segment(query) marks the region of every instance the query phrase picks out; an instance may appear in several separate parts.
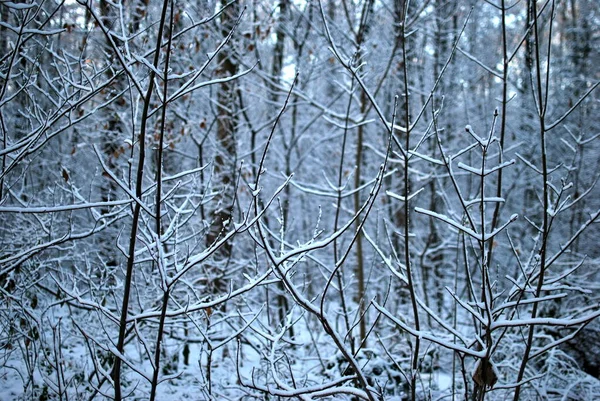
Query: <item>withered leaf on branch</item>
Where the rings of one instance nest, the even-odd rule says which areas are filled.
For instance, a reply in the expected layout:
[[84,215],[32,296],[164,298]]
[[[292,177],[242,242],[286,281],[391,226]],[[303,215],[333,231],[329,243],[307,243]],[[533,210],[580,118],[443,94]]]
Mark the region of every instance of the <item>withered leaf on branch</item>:
[[62,176],[65,181],[65,182],[69,182],[69,175],[65,168],[62,168]]
[[487,388],[492,388],[496,383],[498,379],[495,366],[492,361],[486,358],[483,358],[478,361],[472,376],[475,383],[482,387]]

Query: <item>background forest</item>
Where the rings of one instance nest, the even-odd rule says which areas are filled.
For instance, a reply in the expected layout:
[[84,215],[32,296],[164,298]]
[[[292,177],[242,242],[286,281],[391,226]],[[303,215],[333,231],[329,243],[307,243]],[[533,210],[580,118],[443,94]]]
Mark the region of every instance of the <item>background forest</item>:
[[5,400],[470,400],[600,400],[600,247],[600,128],[600,3],[596,0],[160,0],[1,0],[0,14],[0,399]]

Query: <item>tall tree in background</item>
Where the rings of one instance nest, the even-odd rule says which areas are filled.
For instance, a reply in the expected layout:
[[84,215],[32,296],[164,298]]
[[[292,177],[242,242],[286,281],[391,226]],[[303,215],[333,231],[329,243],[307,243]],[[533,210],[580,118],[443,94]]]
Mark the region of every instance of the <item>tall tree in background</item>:
[[[216,136],[214,150],[213,185],[218,194],[217,206],[211,215],[209,232],[206,238],[208,247],[220,239],[232,221],[234,202],[234,191],[237,161],[236,152],[236,123],[235,96],[237,92],[235,81],[225,80],[217,86],[216,108]],[[220,35],[223,41],[227,41],[225,48],[217,56],[218,67],[216,73],[217,78],[229,78],[234,76],[238,69],[238,65],[236,49],[236,41],[231,39],[242,9],[239,3],[229,4],[224,0],[219,4],[226,9],[220,16]],[[222,290],[227,287],[225,276],[229,257],[231,256],[231,244],[227,243],[219,252],[218,266],[214,266],[220,272],[215,275],[215,281],[208,284],[218,290]]]

